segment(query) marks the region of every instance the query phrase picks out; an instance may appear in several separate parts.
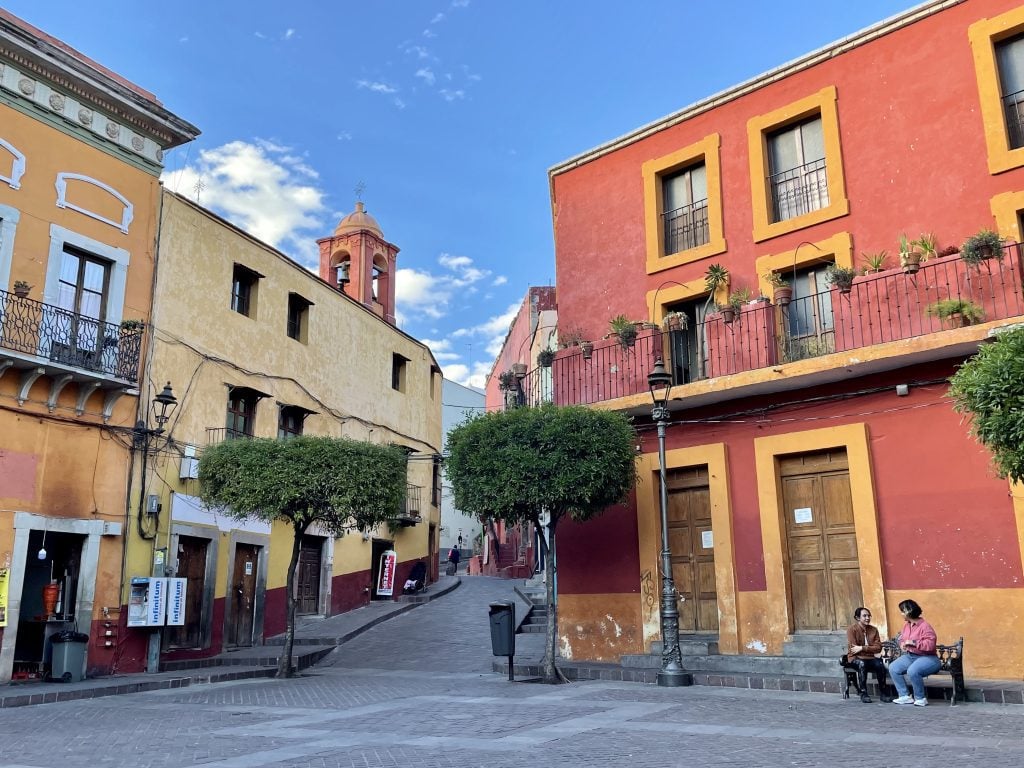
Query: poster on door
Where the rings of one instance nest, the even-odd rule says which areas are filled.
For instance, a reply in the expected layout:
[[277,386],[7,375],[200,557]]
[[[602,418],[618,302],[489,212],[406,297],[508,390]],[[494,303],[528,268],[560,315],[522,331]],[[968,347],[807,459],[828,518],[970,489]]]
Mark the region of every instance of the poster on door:
[[9,572],[9,568],[0,568],[0,627],[7,627],[7,607]]
[[391,550],[386,550],[381,556],[376,592],[378,596],[392,596],[393,592],[396,562],[397,558],[395,551]]

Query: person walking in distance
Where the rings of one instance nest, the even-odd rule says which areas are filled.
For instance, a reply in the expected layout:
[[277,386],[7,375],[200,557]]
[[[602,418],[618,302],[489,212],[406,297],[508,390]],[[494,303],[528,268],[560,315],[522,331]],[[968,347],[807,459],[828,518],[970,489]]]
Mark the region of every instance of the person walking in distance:
[[854,613],[855,622],[847,630],[848,664],[857,670],[861,702],[872,703],[871,699],[867,692],[867,676],[869,672],[874,674],[878,683],[881,701],[890,703],[894,698],[888,694],[886,687],[886,670],[882,661],[878,656],[882,649],[880,635],[876,627],[870,623],[871,615],[870,611],[864,607],[857,607]]
[[447,575],[455,575],[457,571],[461,556],[460,551],[458,547],[452,547],[448,554],[448,558]]
[[[924,678],[938,671],[941,665],[936,652],[937,635],[933,627],[922,618],[922,608],[913,600],[908,599],[899,603],[899,609],[907,621],[898,637],[899,646],[902,651],[901,655],[891,662],[889,670],[898,693],[894,703],[904,705],[927,706],[928,702],[924,685]],[[909,678],[913,689],[913,696],[909,694],[904,677],[904,673]]]

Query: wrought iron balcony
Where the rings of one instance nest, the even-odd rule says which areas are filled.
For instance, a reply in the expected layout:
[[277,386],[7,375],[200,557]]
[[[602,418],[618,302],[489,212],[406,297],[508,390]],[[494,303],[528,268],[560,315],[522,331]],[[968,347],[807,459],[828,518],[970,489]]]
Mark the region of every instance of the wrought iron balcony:
[[218,444],[226,440],[239,439],[253,439],[254,435],[235,429],[224,427],[217,428],[206,428],[206,443],[208,446]]
[[1003,103],[1010,148],[1018,148],[1024,145],[1024,91],[1019,91],[1003,97]]
[[17,353],[17,359],[23,363],[46,366],[52,364],[61,370],[78,371],[133,384],[137,382],[143,331],[143,326],[128,328],[105,322],[55,306],[0,290],[0,356],[5,351]]
[[697,247],[706,244],[709,240],[708,202],[706,199],[662,214],[664,225],[664,248],[667,255]]
[[768,180],[772,199],[773,222],[783,221],[829,206],[827,171],[825,159],[820,159],[793,169],[771,175]]
[[591,404],[648,392],[647,376],[659,356],[668,363],[676,385],[777,366],[811,358],[955,330],[965,324],[975,324],[1024,316],[1024,289],[1022,285],[1022,245],[1012,244],[1004,247],[1002,260],[990,259],[976,268],[969,267],[956,255],[926,261],[915,275],[895,269],[855,278],[849,293],[834,288],[794,300],[784,307],[760,301],[743,306],[732,321],[718,312],[684,330],[666,331],[651,329],[641,331],[633,346],[625,347],[612,339],[596,343],[587,357],[579,346],[558,352],[551,369],[536,368],[518,382],[518,402],[535,406],[550,399],[559,404]]
[[420,510],[421,492],[421,487],[413,485],[407,485],[407,489],[406,498],[400,506],[396,515],[395,522],[404,527],[412,526],[422,521]]

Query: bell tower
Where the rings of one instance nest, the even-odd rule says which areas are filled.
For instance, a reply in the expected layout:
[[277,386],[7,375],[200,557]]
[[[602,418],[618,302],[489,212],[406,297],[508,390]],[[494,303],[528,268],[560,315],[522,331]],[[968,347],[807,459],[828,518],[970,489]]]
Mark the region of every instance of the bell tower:
[[366,212],[362,201],[357,201],[355,210],[340,221],[332,236],[318,240],[320,277],[352,298],[362,303],[391,325],[395,325],[395,276],[398,247],[386,241],[376,220]]

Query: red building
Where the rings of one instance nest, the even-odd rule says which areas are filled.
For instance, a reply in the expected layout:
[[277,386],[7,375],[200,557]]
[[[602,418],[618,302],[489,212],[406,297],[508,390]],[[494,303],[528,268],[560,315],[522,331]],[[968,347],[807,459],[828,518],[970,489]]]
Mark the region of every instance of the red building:
[[[551,170],[560,326],[579,328],[595,347],[562,350],[552,368],[554,400],[626,411],[638,418],[640,475],[634,499],[583,527],[570,527],[560,536],[558,585],[563,649],[574,658],[609,660],[646,651],[660,636],[657,452],[646,376],[660,356],[673,374],[668,439],[669,529],[683,635],[705,654],[779,656],[822,634],[836,649],[857,605],[869,606],[884,635],[900,630],[899,600],[910,597],[922,604],[942,643],[964,636],[967,678],[1020,678],[1024,671],[1015,625],[1024,608],[1024,493],[999,478],[945,395],[950,373],[999,328],[1022,321],[1021,216],[1024,206],[1024,129],[1018,104],[1024,92],[1024,8],[1009,0],[927,3],[556,166]],[[983,229],[996,229],[1007,241],[995,258],[950,252]],[[631,345],[603,339],[609,319],[620,314],[651,324]],[[683,329],[668,331],[668,318],[683,317]],[[901,248],[900,234],[920,243]]]

